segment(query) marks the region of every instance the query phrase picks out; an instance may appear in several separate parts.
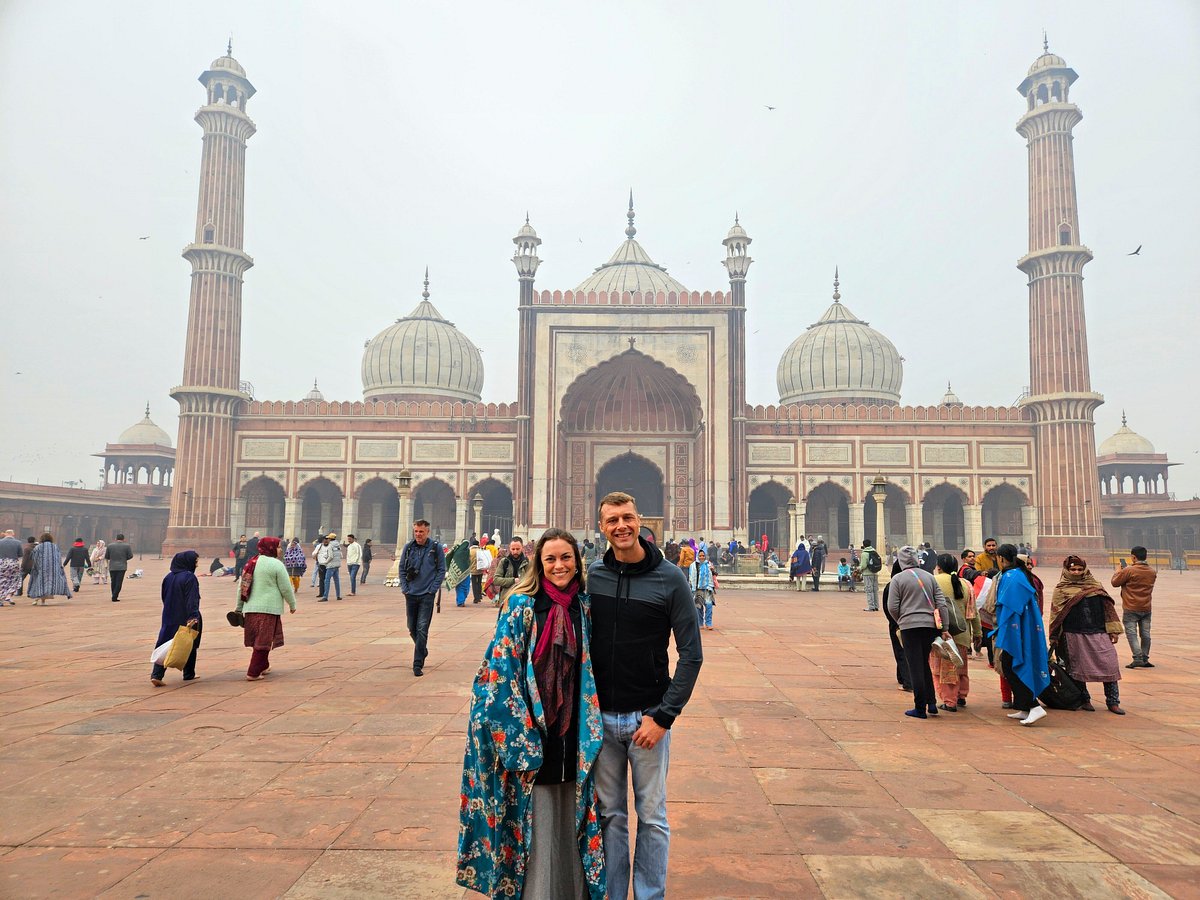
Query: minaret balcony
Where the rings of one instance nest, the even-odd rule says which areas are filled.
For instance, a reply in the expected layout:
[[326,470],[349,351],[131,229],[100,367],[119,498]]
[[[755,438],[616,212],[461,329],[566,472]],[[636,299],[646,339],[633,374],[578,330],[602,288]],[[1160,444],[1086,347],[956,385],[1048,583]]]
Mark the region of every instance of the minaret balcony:
[[1091,250],[1083,245],[1054,245],[1040,250],[1032,251],[1018,260],[1016,267],[1028,275],[1030,282],[1042,278],[1060,275],[1081,276],[1083,267],[1094,258]]

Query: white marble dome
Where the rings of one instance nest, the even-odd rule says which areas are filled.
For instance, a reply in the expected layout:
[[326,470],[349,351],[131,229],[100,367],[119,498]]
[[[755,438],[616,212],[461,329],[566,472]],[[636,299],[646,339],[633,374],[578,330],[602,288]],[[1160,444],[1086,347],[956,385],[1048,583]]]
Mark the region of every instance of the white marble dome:
[[245,79],[246,74],[244,69],[237,60],[233,58],[230,54],[214,59],[210,66],[210,70],[223,70],[231,72]]
[[1155,448],[1151,442],[1128,427],[1126,418],[1123,412],[1121,427],[1112,435],[1101,443],[1097,452],[1099,457],[1117,454],[1155,454]]
[[134,445],[172,447],[171,437],[151,420],[148,405],[147,406],[144,419],[124,430],[118,438],[116,443],[122,445]]
[[1065,68],[1067,65],[1065,61],[1061,56],[1046,51],[1034,61],[1027,73],[1027,77],[1032,76],[1046,69],[1061,68]]
[[688,288],[668,274],[666,268],[654,262],[635,238],[637,231],[633,223],[635,216],[631,194],[627,217],[626,239],[616,250],[607,262],[595,269],[593,273],[575,288],[575,293],[602,292],[614,293],[629,292],[641,292],[688,293]]
[[902,360],[894,345],[883,335],[858,318],[841,303],[835,278],[834,302],[815,324],[789,346],[782,356],[777,371],[777,382],[781,403],[816,403],[890,405],[899,403],[903,372]]
[[364,351],[361,374],[365,399],[415,398],[446,399],[479,402],[485,376],[480,350],[450,322],[445,319],[429,300],[427,280],[423,299],[410,314],[382,331],[368,343]]

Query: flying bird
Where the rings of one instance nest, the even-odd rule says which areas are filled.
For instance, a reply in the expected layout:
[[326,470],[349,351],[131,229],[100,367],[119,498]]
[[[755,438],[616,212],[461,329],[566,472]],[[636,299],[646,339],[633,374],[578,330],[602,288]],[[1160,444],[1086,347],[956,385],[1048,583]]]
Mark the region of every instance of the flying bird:
[[138,238],[138,239],[143,241],[149,239],[150,236],[148,234],[147,236],[143,236]]
[[777,108],[775,106],[767,105],[764,107],[770,111],[773,111]]
[[1141,250],[1143,245],[1139,245],[1137,249],[1136,250],[1132,252],[1127,254],[1128,255],[1140,255]]

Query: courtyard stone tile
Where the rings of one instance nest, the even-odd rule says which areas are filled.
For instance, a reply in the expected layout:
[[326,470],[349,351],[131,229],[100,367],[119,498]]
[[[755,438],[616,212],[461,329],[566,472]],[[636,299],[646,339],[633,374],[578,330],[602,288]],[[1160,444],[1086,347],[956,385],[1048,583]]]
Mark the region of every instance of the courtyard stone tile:
[[285,804],[269,799],[248,799],[227,808],[190,834],[182,845],[193,848],[326,849],[366,809],[370,801],[364,798],[325,797],[321,798],[288,798]]
[[322,854],[283,896],[289,900],[457,900],[467,892],[453,883],[457,854],[447,851],[329,850]]
[[993,895],[969,867],[957,860],[929,860],[904,857],[868,856],[834,856],[812,855],[804,858],[824,896],[833,900],[855,900],[866,897],[882,900],[908,900],[913,897],[933,898],[988,898]]
[[108,890],[98,895],[103,900],[144,900],[168,896],[172,900],[213,900],[217,898],[246,897],[271,898],[281,896],[318,859],[319,851],[283,849],[263,850],[243,847],[234,852],[220,850],[173,848],[161,852],[149,862]]
[[1019,862],[989,861],[967,863],[984,883],[1000,897],[1015,900],[1034,898],[1038,900],[1057,900],[1064,897],[1085,897],[1097,900],[1124,900],[1129,897],[1138,900],[1162,900],[1170,896],[1136,871],[1124,865],[1069,862]]
[[92,897],[123,880],[163,851],[159,849],[137,848],[73,848],[28,846],[16,848],[0,857],[0,893],[7,897],[36,898]]
[[117,798],[83,811],[81,815],[70,817],[62,827],[44,833],[30,843],[36,846],[67,847],[170,847],[184,839],[203,823],[230,807],[232,802],[197,799],[191,796],[187,785],[175,785],[173,798],[169,792],[161,798],[138,796]]
[[965,860],[1021,860],[1077,862],[1112,862],[1113,858],[1101,848],[1082,837],[1068,826],[1039,811],[961,811],[941,809],[913,809],[912,813],[943,841],[958,858]]

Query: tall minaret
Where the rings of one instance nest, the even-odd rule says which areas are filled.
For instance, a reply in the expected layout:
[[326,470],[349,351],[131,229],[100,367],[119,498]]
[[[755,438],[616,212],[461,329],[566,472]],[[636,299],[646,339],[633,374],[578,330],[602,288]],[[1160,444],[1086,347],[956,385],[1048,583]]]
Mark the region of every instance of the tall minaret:
[[748,532],[748,447],[746,439],[745,286],[748,269],[753,261],[747,252],[752,240],[740,224],[739,216],[735,212],[735,222],[722,243],[728,252],[724,262],[730,281],[732,308],[729,323],[729,344],[727,350],[729,365],[729,401],[732,418],[729,436],[728,457],[732,471],[731,512],[731,525],[736,537],[748,542],[752,537]]
[[192,266],[191,285],[182,384],[171,391],[180,406],[176,472],[164,553],[196,548],[203,556],[226,551],[230,543],[230,508],[233,486],[233,417],[236,406],[247,397],[240,388],[240,340],[242,277],[254,262],[243,250],[245,147],[256,128],[245,112],[246,102],[256,92],[239,63],[232,57],[230,45],[226,55],[214,61],[198,80],[206,87],[206,103],[194,117],[204,131],[195,239],[182,253]]
[[[514,488],[514,533],[526,533],[531,519],[532,459],[532,444],[530,431],[535,379],[529,365],[520,365],[518,372],[518,406],[516,460],[516,476]],[[527,362],[535,358],[535,315],[533,307],[533,297],[535,276],[541,261],[538,255],[538,247],[543,243],[530,223],[527,211],[524,224],[513,239],[516,249],[512,260],[518,271],[520,289],[519,302],[519,336],[518,359]]]
[[1044,53],[1035,61],[1018,89],[1027,102],[1027,111],[1017,124],[1017,131],[1027,140],[1029,167],[1029,252],[1017,264],[1029,279],[1030,331],[1030,395],[1024,402],[1035,414],[1036,428],[1038,533],[1034,544],[1045,554],[1101,550],[1104,546],[1098,494],[1093,414],[1104,398],[1091,389],[1083,295],[1083,268],[1093,257],[1080,238],[1071,130],[1083,119],[1080,110],[1068,101],[1069,90],[1078,75],[1044,43]]

